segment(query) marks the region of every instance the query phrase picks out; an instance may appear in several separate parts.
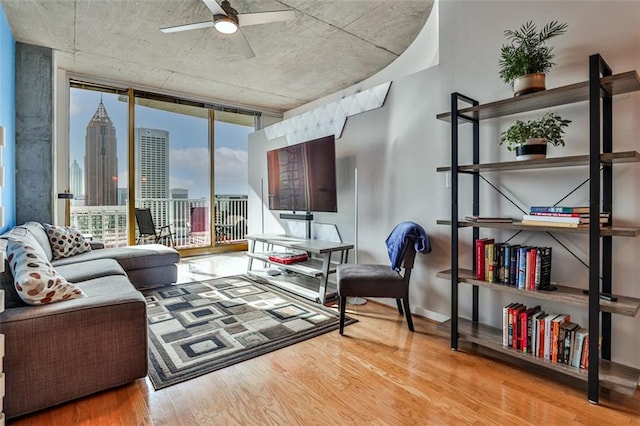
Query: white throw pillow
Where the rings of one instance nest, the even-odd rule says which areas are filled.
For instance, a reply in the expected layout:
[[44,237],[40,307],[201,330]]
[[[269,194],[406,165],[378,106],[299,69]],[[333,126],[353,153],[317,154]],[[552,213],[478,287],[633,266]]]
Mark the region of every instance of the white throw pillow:
[[91,249],[91,245],[85,239],[79,231],[73,228],[64,226],[56,226],[48,224],[44,224],[44,227],[50,242],[54,260],[68,257],[92,250]]
[[30,235],[18,238],[9,237],[7,247],[7,259],[13,274],[15,287],[18,294],[25,303],[32,305],[47,304],[77,298],[86,297],[85,293],[77,286],[65,280],[51,265],[38,247],[37,241]]

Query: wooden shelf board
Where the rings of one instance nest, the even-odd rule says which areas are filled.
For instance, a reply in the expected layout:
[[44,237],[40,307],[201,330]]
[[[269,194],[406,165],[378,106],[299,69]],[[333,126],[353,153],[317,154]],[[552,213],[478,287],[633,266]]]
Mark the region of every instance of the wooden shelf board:
[[[286,264],[272,261],[268,259],[269,255],[266,253],[259,253],[257,252],[253,253],[247,252],[246,255],[255,259],[269,263],[276,267],[281,267],[304,275],[310,277],[318,277],[322,276],[322,261],[317,259],[310,258],[305,261]],[[337,267],[337,263],[332,262],[328,273],[334,273]]]
[[[589,235],[589,228],[574,228],[554,226],[548,226],[524,224],[516,221],[512,223],[484,222],[480,223],[465,221],[459,221],[457,226],[462,227],[495,228],[498,229],[523,230],[528,231],[559,233],[572,233]],[[640,235],[640,228],[634,227],[606,226],[600,228],[600,236],[636,237]],[[451,225],[451,220],[437,220],[436,223],[440,225]]]
[[[481,120],[500,117],[533,110],[574,103],[588,100],[589,94],[589,81],[582,82],[517,97],[511,98],[467,108],[460,109],[458,112],[462,120]],[[599,79],[601,86],[612,96],[640,90],[640,78],[635,70]],[[436,119],[451,122],[451,112],[437,114]]]
[[[508,356],[573,377],[582,381],[586,382],[588,378],[588,371],[563,364],[555,363],[502,345],[502,330],[482,324],[475,324],[471,321],[459,317],[458,322],[458,335],[460,339]],[[634,394],[640,381],[640,370],[607,360],[600,359],[599,378],[600,386],[630,395]],[[451,319],[438,325],[438,329],[451,331]]]
[[[563,286],[558,286],[556,291],[529,290],[519,289],[515,287],[496,283],[492,283],[476,279],[472,270],[466,269],[459,269],[458,276],[460,283],[474,285],[521,296],[581,306],[588,307],[588,295],[583,294],[581,289]],[[617,296],[619,301],[613,302],[604,300],[600,300],[600,310],[603,311],[630,317],[635,317],[640,310],[640,299],[622,296]],[[439,278],[451,279],[451,269],[436,273]]]
[[[500,171],[514,171],[538,169],[579,166],[587,166],[589,163],[589,155],[578,155],[576,156],[560,157],[541,159],[518,161],[496,162],[490,163],[458,165],[458,172],[477,172]],[[608,164],[618,164],[625,163],[640,162],[640,153],[636,151],[625,151],[603,154],[600,157],[600,162]],[[447,172],[451,171],[451,166],[442,166],[437,168],[437,172]]]

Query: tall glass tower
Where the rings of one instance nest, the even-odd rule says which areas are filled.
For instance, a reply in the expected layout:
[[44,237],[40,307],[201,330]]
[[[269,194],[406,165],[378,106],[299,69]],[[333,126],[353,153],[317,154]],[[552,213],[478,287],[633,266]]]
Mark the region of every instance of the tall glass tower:
[[136,161],[135,165],[136,191],[136,200],[150,207],[156,226],[160,226],[169,223],[168,210],[168,205],[170,197],[169,184],[169,132],[161,129],[137,128],[135,132],[135,145]]
[[107,112],[101,99],[97,109],[87,126],[85,141],[85,206],[114,206],[118,204],[117,191],[118,170],[117,165],[117,144],[115,128]]
[[75,199],[80,199],[84,198],[84,190],[83,173],[82,169],[75,158],[70,168],[69,178],[70,184],[70,191],[74,196]]

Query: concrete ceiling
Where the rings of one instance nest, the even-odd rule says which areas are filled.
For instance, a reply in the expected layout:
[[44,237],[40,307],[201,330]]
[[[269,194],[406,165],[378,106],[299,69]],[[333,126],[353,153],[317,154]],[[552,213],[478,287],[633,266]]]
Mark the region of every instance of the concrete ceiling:
[[378,72],[397,58],[412,42],[423,27],[433,5],[433,0],[388,0],[384,1],[318,0],[230,0],[231,5],[240,13],[295,9],[297,18],[293,20],[243,27],[242,31],[257,56],[248,59],[238,51],[232,41],[212,28],[167,34],[161,33],[159,28],[209,20],[213,15],[201,0],[147,0],[141,1],[107,0],[0,0],[16,41],[55,49],[58,67],[72,72],[99,78],[193,95],[203,98],[283,112],[355,84]]

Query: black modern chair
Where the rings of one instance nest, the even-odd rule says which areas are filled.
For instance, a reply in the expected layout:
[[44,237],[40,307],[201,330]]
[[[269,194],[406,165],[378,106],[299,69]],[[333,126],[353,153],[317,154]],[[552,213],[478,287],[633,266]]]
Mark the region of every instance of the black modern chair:
[[394,227],[386,241],[391,265],[378,265],[340,264],[336,269],[336,278],[338,282],[338,302],[340,306],[340,334],[344,334],[344,323],[347,306],[347,297],[391,297],[397,300],[399,315],[405,314],[410,331],[413,331],[413,322],[409,305],[409,282],[417,252],[426,253],[431,252],[431,244],[425,230],[417,222],[400,222]]
[[389,265],[365,264],[342,264],[337,266],[337,287],[339,299],[340,320],[339,325],[339,333],[343,335],[347,300],[347,297],[371,297],[396,298],[399,315],[405,314],[409,330],[414,331],[409,302],[409,284],[416,253],[413,241],[407,241],[406,248],[402,257],[401,272],[392,269]]
[[151,212],[150,208],[136,208],[135,211],[136,222],[138,227],[138,236],[136,242],[137,245],[142,241],[150,239],[153,239],[154,243],[158,243],[163,242],[166,246],[166,242],[170,241],[171,247],[175,247],[175,244],[170,224],[159,227],[161,228],[156,228]]

